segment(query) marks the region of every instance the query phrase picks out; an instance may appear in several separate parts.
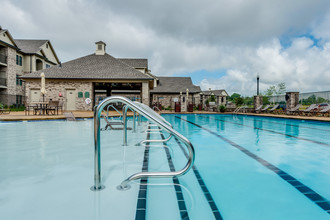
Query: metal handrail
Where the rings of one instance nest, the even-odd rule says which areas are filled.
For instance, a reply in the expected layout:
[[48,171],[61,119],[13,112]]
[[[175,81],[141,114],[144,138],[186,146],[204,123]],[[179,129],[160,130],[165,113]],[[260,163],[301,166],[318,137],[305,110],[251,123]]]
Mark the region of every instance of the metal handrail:
[[109,108],[111,107],[121,116],[118,118],[122,118],[122,116],[121,112],[119,112],[113,105],[109,105],[108,105],[107,110],[106,114],[107,112],[107,117],[109,117]]
[[135,102],[133,103],[139,106],[145,110],[149,113],[153,115],[155,117],[161,120],[167,124],[172,127],[172,125],[167,121],[162,116],[158,114],[154,111],[148,106],[143,103],[137,102]]
[[153,108],[153,111],[156,107],[160,113],[161,110],[157,107],[157,106],[153,106],[152,110]]
[[[94,112],[94,176],[94,185],[90,188],[95,191],[101,190],[105,188],[101,183],[101,160],[100,153],[101,155],[100,128],[100,116],[103,108],[108,104],[115,102],[121,102],[140,114],[149,120],[157,124],[166,131],[170,133],[177,138],[187,146],[189,154],[188,162],[182,169],[178,171],[168,172],[140,172],[132,175],[123,181],[118,188],[124,190],[131,188],[128,184],[130,181],[147,177],[174,177],[183,175],[189,171],[193,165],[195,158],[195,153],[194,148],[190,141],[166,123],[159,119],[154,117],[149,112],[132,102],[128,99],[124,97],[118,96],[113,96],[105,99],[99,104]],[[127,117],[124,113],[124,120],[125,128],[127,125]]]

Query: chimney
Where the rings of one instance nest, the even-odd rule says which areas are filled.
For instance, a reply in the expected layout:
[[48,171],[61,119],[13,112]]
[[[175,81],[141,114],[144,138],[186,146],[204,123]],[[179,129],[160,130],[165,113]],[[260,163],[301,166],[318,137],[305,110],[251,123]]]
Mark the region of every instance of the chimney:
[[105,50],[106,44],[104,42],[100,41],[99,41],[95,43],[96,45],[96,50],[95,55],[103,55],[105,54]]

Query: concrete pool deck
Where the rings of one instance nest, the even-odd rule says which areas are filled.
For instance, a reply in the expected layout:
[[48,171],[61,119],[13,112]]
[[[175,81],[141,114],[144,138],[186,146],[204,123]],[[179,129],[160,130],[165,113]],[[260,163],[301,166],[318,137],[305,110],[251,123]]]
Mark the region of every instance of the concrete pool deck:
[[[22,111],[18,112],[10,112],[10,114],[4,114],[0,115],[0,121],[18,121],[39,120],[48,120],[65,119],[67,118],[63,115],[65,114],[57,115],[25,115],[25,111]],[[249,115],[267,117],[283,118],[292,119],[308,120],[321,121],[330,122],[330,117],[310,116],[300,116],[276,114],[268,114],[242,113],[238,113],[238,115]],[[224,113],[214,112],[201,111],[187,112],[182,112],[180,113],[168,111],[164,110],[166,111],[162,111],[162,114],[233,114],[228,112]],[[70,111],[68,112],[72,112],[76,119],[77,118],[93,118],[93,112],[91,111]],[[111,111],[109,115],[118,116],[118,113],[114,111]],[[131,116],[133,112],[128,112],[128,115]]]

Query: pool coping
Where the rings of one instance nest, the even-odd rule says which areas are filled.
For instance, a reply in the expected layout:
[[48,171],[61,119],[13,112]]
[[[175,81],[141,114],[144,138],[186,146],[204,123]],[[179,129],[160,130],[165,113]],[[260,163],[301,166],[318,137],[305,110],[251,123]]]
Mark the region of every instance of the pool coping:
[[[63,115],[45,116],[40,116],[12,115],[0,115],[0,124],[1,122],[10,121],[27,121],[60,120],[64,120],[67,118]],[[290,119],[302,120],[317,121],[326,122],[330,122],[330,117],[326,117],[306,116],[284,115],[269,114],[259,113],[261,114],[251,113],[235,113],[235,115],[246,115],[253,116],[277,118]],[[189,114],[209,114],[216,115],[220,114],[227,115],[234,115],[232,112],[223,112],[225,113],[215,112],[200,111],[190,112],[176,112],[162,111],[161,114],[176,114],[180,115]],[[84,111],[78,112],[72,111],[72,112],[75,116],[76,120],[77,119],[93,118],[93,112],[91,111]],[[127,114],[131,116],[131,111]]]

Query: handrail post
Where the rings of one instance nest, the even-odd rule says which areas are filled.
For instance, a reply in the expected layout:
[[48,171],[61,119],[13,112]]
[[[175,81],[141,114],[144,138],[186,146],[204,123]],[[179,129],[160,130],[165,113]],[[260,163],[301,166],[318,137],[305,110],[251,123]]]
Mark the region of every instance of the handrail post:
[[123,115],[123,121],[124,125],[123,130],[123,146],[127,146],[127,115],[128,105],[126,105],[124,106]]
[[102,109],[100,109],[100,106],[96,106],[98,107],[94,108],[94,186],[91,187],[92,192],[93,191],[97,191],[101,190],[105,188],[105,186],[101,185],[101,160],[100,153],[101,155],[100,140],[100,117]]
[[133,133],[137,132],[136,131],[136,113],[134,110],[133,113],[134,111],[133,116]]

